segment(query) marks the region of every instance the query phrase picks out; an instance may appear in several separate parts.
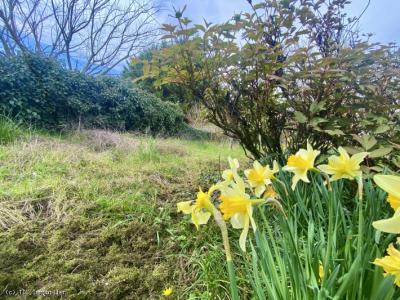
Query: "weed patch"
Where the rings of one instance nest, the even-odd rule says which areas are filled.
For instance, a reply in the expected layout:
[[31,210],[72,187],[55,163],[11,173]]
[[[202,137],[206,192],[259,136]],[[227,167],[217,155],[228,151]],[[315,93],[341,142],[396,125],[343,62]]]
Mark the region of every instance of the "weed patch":
[[[65,291],[69,299],[89,299],[94,297],[108,299],[159,299],[164,288],[172,286],[178,299],[226,297],[227,278],[224,266],[219,263],[223,246],[212,246],[219,238],[218,229],[211,227],[200,234],[191,234],[196,228],[187,220],[182,220],[176,212],[176,202],[192,199],[196,186],[212,181],[219,168],[219,157],[228,155],[230,150],[225,144],[208,141],[205,146],[200,142],[175,139],[158,139],[109,133],[118,137],[113,140],[124,141],[113,146],[99,149],[88,146],[87,138],[72,136],[61,139],[49,137],[40,137],[6,146],[0,146],[1,163],[0,168],[0,290],[54,290]],[[123,145],[137,145],[134,149]],[[226,279],[218,281],[216,275]],[[239,154],[241,149],[233,149]]]

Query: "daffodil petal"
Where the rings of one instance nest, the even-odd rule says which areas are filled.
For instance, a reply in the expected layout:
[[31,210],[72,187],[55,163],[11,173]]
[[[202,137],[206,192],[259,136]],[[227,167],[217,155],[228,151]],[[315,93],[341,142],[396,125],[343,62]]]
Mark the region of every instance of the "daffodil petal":
[[299,180],[299,177],[295,176],[294,176],[292,180],[292,184],[291,186],[292,190],[295,190],[297,184]]
[[254,191],[255,195],[258,197],[260,197],[262,195],[266,188],[265,185],[260,185],[256,187]]
[[339,147],[338,150],[339,154],[343,156],[345,159],[349,160],[350,158],[347,152],[343,147]]
[[183,214],[188,214],[192,213],[192,211],[194,207],[195,206],[191,205],[192,201],[185,201],[177,203],[177,211],[180,212],[185,213]]
[[352,156],[351,159],[354,163],[359,164],[366,158],[364,157],[367,157],[369,153],[367,152],[359,152],[361,153],[357,153]]
[[254,161],[253,165],[254,169],[260,172],[261,170],[262,172],[264,168],[257,160],[255,161]]
[[278,172],[279,170],[279,166],[276,160],[273,161],[273,165],[272,172],[273,174]]
[[233,159],[230,157],[228,157],[228,161],[230,166],[230,168],[235,170],[239,168],[239,163],[237,159]]
[[207,224],[208,221],[211,215],[211,213],[209,212],[198,211],[196,214],[197,214],[197,221],[199,225],[202,225]]
[[380,231],[388,233],[399,234],[400,232],[400,209],[398,209],[392,218],[376,221],[372,223],[373,227]]
[[244,228],[245,224],[245,221],[248,216],[246,214],[240,213],[235,213],[231,218],[231,223],[232,227],[236,229],[240,229]]
[[327,174],[332,174],[334,173],[329,165],[323,164],[324,165],[319,165],[317,168],[323,172]]
[[241,248],[243,252],[246,252],[246,242],[249,229],[249,217],[248,217],[244,219],[246,220],[245,221],[242,232],[241,233],[239,241],[240,248]]
[[390,194],[397,198],[400,198],[400,176],[388,175],[375,175],[373,178],[376,184],[385,191]]

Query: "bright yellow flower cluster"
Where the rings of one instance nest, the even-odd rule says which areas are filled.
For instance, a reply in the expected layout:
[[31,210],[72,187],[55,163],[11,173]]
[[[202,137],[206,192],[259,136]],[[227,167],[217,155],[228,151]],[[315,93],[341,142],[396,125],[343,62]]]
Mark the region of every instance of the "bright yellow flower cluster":
[[173,289],[170,287],[168,288],[167,288],[163,291],[162,295],[167,297],[171,295],[173,293]]
[[307,174],[308,171],[314,171],[319,172],[321,171],[326,174],[331,176],[329,181],[334,181],[340,179],[348,179],[353,180],[361,177],[362,173],[360,167],[361,163],[369,153],[364,152],[358,153],[350,157],[344,148],[340,147],[338,148],[339,156],[332,155],[328,159],[328,164],[323,164],[315,168],[314,164],[316,159],[320,153],[320,151],[314,150],[308,142],[307,149],[301,149],[294,155],[289,156],[287,164],[282,170],[293,172],[294,174],[292,181],[292,189],[294,190],[297,184],[300,180],[307,183],[309,182]]
[[[240,166],[237,159],[228,158],[229,165],[229,169],[223,171],[222,176],[223,180],[210,188],[207,192],[203,192],[200,188],[195,201],[185,201],[177,204],[178,212],[182,212],[185,214],[191,214],[191,218],[197,229],[208,222],[212,214],[214,214],[218,207],[225,221],[229,220],[233,228],[242,229],[239,243],[242,250],[246,250],[245,244],[250,226],[255,231],[256,226],[253,216],[253,206],[258,204],[267,203],[280,203],[276,200],[278,196],[272,186],[273,180],[276,180],[275,174],[279,172],[279,165],[275,160],[271,166],[264,166],[256,160],[253,164],[253,168],[245,170],[246,182],[238,173]],[[341,178],[352,179],[356,178],[361,175],[360,164],[368,153],[360,153],[350,157],[343,148],[337,149],[340,155],[329,157],[327,165],[320,165],[318,169],[314,167],[314,163],[321,151],[314,150],[308,142],[307,149],[300,149],[296,154],[289,156],[287,163],[282,170],[294,173],[292,181],[292,189],[294,189],[299,181],[309,182],[308,175],[308,171],[324,172],[331,176],[331,180],[336,180]],[[214,191],[218,191],[219,197],[214,200],[214,204],[212,199]],[[250,194],[254,195],[253,199]]]
[[[207,192],[203,192],[200,188],[195,201],[185,201],[177,204],[178,210],[186,214],[191,214],[191,218],[197,229],[208,221],[212,214],[216,221],[229,220],[233,228],[242,229],[239,241],[240,248],[246,252],[246,241],[250,226],[255,232],[256,224],[253,218],[253,205],[268,203],[280,204],[277,199],[279,197],[272,185],[274,180],[280,182],[274,175],[279,172],[279,165],[275,160],[271,166],[264,166],[256,160],[253,164],[253,168],[244,171],[246,181],[239,174],[239,163],[237,159],[229,158],[229,169],[223,171],[222,176],[223,180],[210,188]],[[315,150],[308,142],[307,149],[301,149],[295,154],[290,156],[282,170],[294,173],[291,188],[295,189],[299,181],[310,182],[308,176],[309,171],[326,174],[328,181],[335,181],[340,179],[359,180],[361,200],[362,185],[361,181],[362,173],[360,165],[369,153],[363,152],[350,156],[343,147],[338,147],[338,155],[333,155],[328,158],[328,163],[315,166],[315,162],[321,151]],[[373,222],[373,226],[380,231],[389,233],[400,234],[400,176],[384,175],[374,175],[374,182],[388,194],[387,200],[395,211],[393,217]],[[375,260],[374,264],[383,267],[385,274],[391,274],[395,276],[395,283],[400,287],[400,252],[391,244],[387,250],[387,256]],[[323,280],[325,274],[322,264],[319,268],[319,279]]]
[[[279,165],[274,161],[273,167],[263,166],[258,162],[254,162],[252,169],[246,170],[244,172],[247,178],[246,183],[238,173],[239,163],[237,159],[229,158],[229,169],[223,171],[222,176],[223,180],[210,188],[208,192],[203,192],[200,187],[196,201],[186,201],[177,203],[178,212],[182,212],[185,214],[191,214],[191,218],[197,229],[202,225],[207,223],[211,215],[214,214],[218,207],[225,221],[229,220],[233,228],[238,229],[243,229],[239,240],[239,244],[242,250],[246,251],[245,245],[250,226],[256,231],[256,225],[252,216],[253,212],[253,206],[259,204],[266,203],[266,199],[278,197],[271,185],[274,178],[274,174],[279,171]],[[219,196],[214,206],[212,199],[214,191],[219,191]],[[249,191],[257,197],[251,198]],[[263,195],[265,198],[259,198]]]

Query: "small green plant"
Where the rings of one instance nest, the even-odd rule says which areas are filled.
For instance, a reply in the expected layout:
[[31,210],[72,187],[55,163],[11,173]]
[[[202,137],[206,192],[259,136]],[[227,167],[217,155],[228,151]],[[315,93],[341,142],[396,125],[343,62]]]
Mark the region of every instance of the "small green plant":
[[8,144],[13,142],[19,137],[22,135],[22,130],[20,127],[20,125],[11,119],[5,116],[0,116],[0,144],[5,145],[3,144]]

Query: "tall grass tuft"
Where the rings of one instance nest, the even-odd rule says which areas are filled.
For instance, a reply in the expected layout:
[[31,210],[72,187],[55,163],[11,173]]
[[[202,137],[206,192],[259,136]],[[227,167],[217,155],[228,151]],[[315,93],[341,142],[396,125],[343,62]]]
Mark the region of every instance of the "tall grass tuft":
[[5,116],[0,116],[0,144],[3,145],[8,144],[14,142],[17,138],[21,136],[23,132],[19,124],[13,120]]

